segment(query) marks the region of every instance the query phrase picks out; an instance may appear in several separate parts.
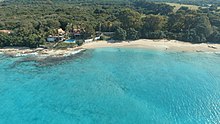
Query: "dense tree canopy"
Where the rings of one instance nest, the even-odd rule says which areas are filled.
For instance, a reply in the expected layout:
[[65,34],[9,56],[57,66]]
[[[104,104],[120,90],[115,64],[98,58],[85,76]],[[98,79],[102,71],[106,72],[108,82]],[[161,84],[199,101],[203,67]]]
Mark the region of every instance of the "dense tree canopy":
[[159,3],[147,2],[143,0],[131,0],[125,1],[123,0],[116,2],[116,0],[93,0],[95,1],[87,0],[68,0],[60,2],[59,0],[37,0],[33,1],[29,0],[15,0],[17,1],[5,2],[0,3],[0,30],[11,30],[14,32],[9,34],[0,32],[0,47],[9,46],[20,46],[37,47],[46,41],[47,36],[57,34],[57,29],[61,28],[67,32],[77,28],[83,29],[82,33],[83,39],[90,38],[95,35],[95,31],[110,32],[115,32],[113,39],[114,38],[118,40],[132,40],[140,38],[161,38],[176,39],[191,42],[216,42],[220,43],[220,14],[216,4],[209,7],[210,8],[201,7],[197,10],[192,10],[186,7],[182,7],[176,12],[173,11],[174,7],[168,5],[163,3]]
[[133,10],[129,9],[124,9],[126,10],[122,10],[118,15],[118,18],[122,25],[121,25],[122,27],[127,29],[129,28],[133,28],[137,29],[140,28],[141,24],[141,17],[140,13],[137,12]]

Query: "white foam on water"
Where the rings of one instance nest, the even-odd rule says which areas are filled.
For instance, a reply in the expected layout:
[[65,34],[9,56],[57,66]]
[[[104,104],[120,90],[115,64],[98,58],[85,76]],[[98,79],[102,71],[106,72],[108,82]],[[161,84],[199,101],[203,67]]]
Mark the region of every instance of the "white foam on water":
[[85,50],[86,49],[81,49],[79,50],[73,51],[69,53],[62,55],[65,56],[69,56],[77,54]]
[[32,53],[24,54],[19,53],[15,55],[16,57],[29,56],[37,56],[39,54],[36,52]]

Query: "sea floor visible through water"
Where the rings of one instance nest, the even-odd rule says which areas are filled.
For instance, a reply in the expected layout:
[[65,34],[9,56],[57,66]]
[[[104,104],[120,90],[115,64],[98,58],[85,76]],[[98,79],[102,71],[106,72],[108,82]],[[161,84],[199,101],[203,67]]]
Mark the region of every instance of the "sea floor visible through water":
[[76,56],[57,59],[46,59],[42,60],[24,57],[10,57],[0,54],[0,116],[0,123],[5,124],[39,124],[43,123],[58,124],[210,124],[219,124],[220,120],[220,54],[207,53],[163,51],[131,48],[99,48],[88,50]]

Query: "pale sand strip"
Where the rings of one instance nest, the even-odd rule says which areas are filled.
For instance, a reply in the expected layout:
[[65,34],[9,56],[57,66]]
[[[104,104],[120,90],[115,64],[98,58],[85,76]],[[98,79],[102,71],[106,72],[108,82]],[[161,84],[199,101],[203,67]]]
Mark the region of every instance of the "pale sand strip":
[[88,49],[100,48],[105,47],[118,47],[143,48],[161,50],[179,51],[194,52],[220,52],[220,44],[209,44],[205,43],[199,44],[193,44],[191,43],[174,40],[169,40],[163,39],[157,40],[141,39],[139,40],[127,42],[113,43],[109,43],[106,41],[100,41],[88,43],[81,46],[81,48]]
[[0,49],[0,53],[3,53],[8,55],[17,56],[26,56],[30,55],[45,56],[60,57],[72,55],[84,50],[85,49],[91,49],[107,47],[118,47],[137,48],[155,49],[158,50],[178,51],[193,52],[213,52],[220,53],[220,44],[209,44],[205,43],[199,44],[195,44],[184,42],[173,40],[169,40],[163,39],[157,40],[142,39],[134,41],[115,43],[109,43],[106,41],[99,41],[95,42],[87,43],[79,47],[72,48],[68,48],[64,50],[44,49],[40,48],[34,49],[24,48],[26,47],[20,48],[16,47],[12,48],[6,48]]

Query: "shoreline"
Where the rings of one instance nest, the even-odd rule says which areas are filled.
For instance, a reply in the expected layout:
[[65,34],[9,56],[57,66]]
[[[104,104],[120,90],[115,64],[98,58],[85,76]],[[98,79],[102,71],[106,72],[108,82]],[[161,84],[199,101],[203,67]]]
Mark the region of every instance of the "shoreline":
[[31,56],[43,57],[47,58],[45,57],[64,57],[73,55],[79,53],[83,51],[85,51],[85,49],[77,47],[75,48],[59,49],[50,49],[38,48],[32,49],[24,47],[8,47],[0,49],[0,54],[3,54],[14,57]]
[[109,47],[122,48],[140,48],[156,50],[168,51],[187,52],[206,52],[219,53],[220,51],[220,44],[210,44],[208,43],[194,44],[187,42],[180,41],[174,40],[160,39],[156,40],[146,39],[138,39],[140,40],[128,41],[124,41],[120,42],[112,43],[105,41],[97,41],[83,44],[82,46],[77,47],[73,48],[61,49],[50,49],[38,48],[32,49],[24,47],[7,47],[0,49],[0,54],[3,54],[16,57],[23,56],[29,56],[50,57],[63,57],[73,55],[81,52],[86,50],[87,49],[92,49]]
[[102,48],[109,47],[128,48],[140,48],[156,50],[168,51],[187,52],[214,52],[212,53],[218,52],[216,53],[220,52],[220,44],[212,44],[206,43],[194,44],[187,42],[180,41],[174,40],[160,39],[156,40],[146,39],[138,39],[140,40],[130,41],[131,42],[124,41],[117,43],[109,43],[106,41],[102,41],[87,43],[80,47],[84,49],[89,49]]

